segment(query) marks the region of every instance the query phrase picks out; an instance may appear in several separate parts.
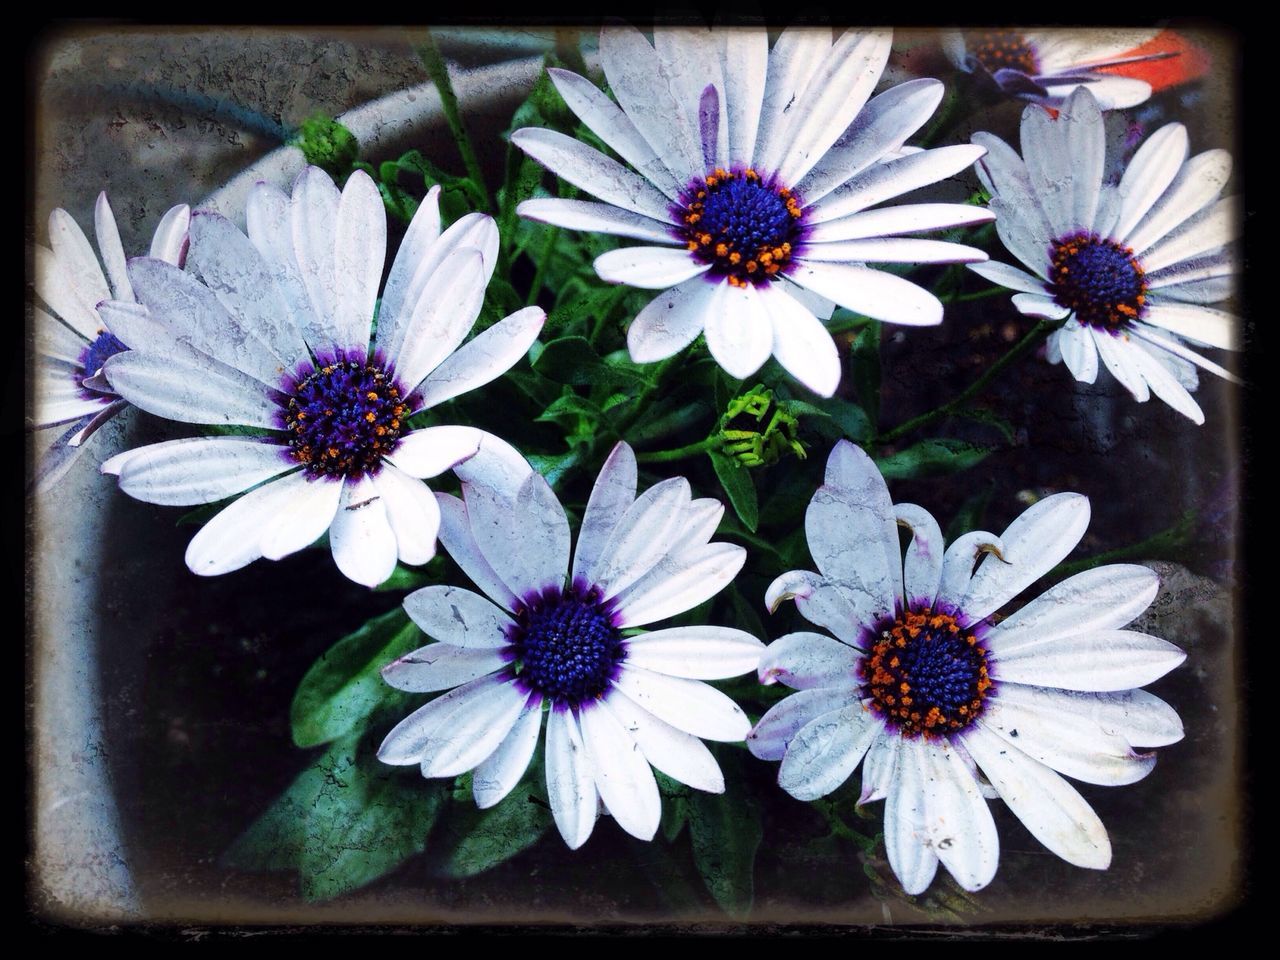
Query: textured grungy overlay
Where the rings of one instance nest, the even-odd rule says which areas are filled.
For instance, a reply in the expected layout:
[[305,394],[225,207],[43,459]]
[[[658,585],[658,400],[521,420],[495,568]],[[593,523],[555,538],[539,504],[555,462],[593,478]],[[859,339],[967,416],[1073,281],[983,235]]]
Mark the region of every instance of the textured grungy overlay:
[[[33,837],[31,868],[33,908],[54,922],[94,925],[149,919],[202,923],[600,921],[677,920],[629,915],[601,895],[585,894],[569,908],[547,897],[473,887],[435,900],[409,876],[395,888],[361,892],[334,904],[308,904],[289,892],[291,879],[232,886],[212,867],[174,878],[162,853],[144,848],[146,833],[120,827],[147,781],[119,776],[123,758],[112,755],[103,726],[143,722],[148,707],[141,684],[115,686],[118,675],[146,673],[154,640],[182,614],[167,609],[176,591],[213,590],[216,585],[187,576],[180,558],[191,528],[174,529],[175,511],[130,502],[96,472],[101,460],[120,448],[167,438],[155,425],[127,415],[105,428],[53,494],[32,501],[28,592],[33,646],[29,683]],[[284,184],[303,162],[295,149],[275,152],[283,134],[314,114],[351,114],[381,158],[420,143],[412,138],[437,116],[438,104],[404,31],[140,30],[94,27],[49,34],[31,65],[36,114],[30,239],[45,241],[44,217],[63,206],[88,230],[99,190],[108,189],[127,253],[144,253],[158,217],[173,203],[208,203],[234,219],[241,216],[244,190],[260,177]],[[1060,864],[995,803],[1002,846],[1001,866],[975,922],[1063,923],[1193,919],[1225,910],[1240,896],[1241,807],[1238,644],[1235,593],[1166,563],[1160,597],[1135,628],[1165,637],[1188,651],[1188,661],[1154,688],[1182,714],[1189,736],[1161,752],[1154,774],[1136,788],[1083,788],[1111,831],[1116,866],[1104,873],[1074,871],[1065,898]],[[504,147],[496,136],[534,75],[529,65],[501,66],[499,61],[536,54],[546,35],[520,31],[480,38],[457,31],[443,49],[469,69],[458,77],[459,92],[485,162],[493,169]],[[762,922],[860,924],[920,921],[905,905],[886,914],[870,897],[859,909],[833,913],[807,904],[801,883],[790,900],[761,901],[754,916]],[[1205,99],[1215,107],[1216,133],[1195,147],[1233,146],[1234,102],[1229,77]],[[452,145],[440,136],[430,141],[436,163],[458,169]],[[1229,39],[1209,37],[1217,63],[1232,62]],[[1234,438],[1226,437],[1222,456],[1236,458]],[[1178,470],[1182,465],[1157,459],[1151,469]],[[803,854],[786,851],[786,862],[803,868]],[[288,705],[260,703],[264,715]]]

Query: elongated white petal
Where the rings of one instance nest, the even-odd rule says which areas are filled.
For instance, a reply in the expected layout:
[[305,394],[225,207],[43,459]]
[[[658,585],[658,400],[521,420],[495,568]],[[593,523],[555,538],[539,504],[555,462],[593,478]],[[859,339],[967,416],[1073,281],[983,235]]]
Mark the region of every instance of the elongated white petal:
[[495,751],[511,731],[526,706],[528,694],[511,681],[494,685],[482,696],[473,696],[459,703],[449,714],[446,721],[436,726],[422,745],[419,760],[424,777],[452,777],[473,769]]
[[417,390],[422,408],[429,408],[488,383],[502,375],[524,357],[542,329],[546,316],[540,307],[528,307],[510,315],[482,332],[461,347],[431,372]]
[[374,486],[384,505],[388,521],[395,537],[399,559],[405,564],[418,565],[426,563],[435,556],[437,535],[440,522],[440,513],[435,496],[427,486],[419,480],[409,476],[390,464],[384,464],[380,472],[373,479]]
[[967,592],[977,562],[987,553],[1000,554],[1004,547],[999,537],[985,531],[972,531],[956,539],[945,551],[942,572],[935,604],[952,610],[957,607]]
[[367,476],[355,481],[348,479],[343,488],[341,501],[330,528],[330,547],[339,570],[352,581],[371,587],[381,584],[394,571],[398,554],[396,539],[387,515],[386,507],[372,479]]
[[748,164],[754,155],[763,101],[766,92],[769,57],[767,33],[756,30],[727,30],[720,33],[723,45],[722,57],[729,137],[728,156],[730,164]]
[[1119,239],[1139,254],[1211,203],[1220,195],[1229,177],[1232,164],[1230,153],[1219,148],[1196,155],[1183,164],[1171,184],[1129,233]]
[[163,260],[179,267],[183,267],[188,248],[188,235],[191,213],[189,206],[181,203],[169,209],[162,217],[153,235],[149,251],[151,257]]
[[1022,314],[1039,318],[1050,319],[1062,319],[1070,314],[1070,309],[1059,304],[1043,295],[1019,293],[1014,295],[1011,299],[1014,306]]
[[910,263],[972,263],[987,260],[987,254],[981,250],[959,244],[935,240],[908,238],[878,238],[871,238],[823,243],[805,247],[802,258],[806,262]]
[[1132,335],[1165,352],[1235,383],[1243,382],[1228,370],[1189,349],[1174,337],[1157,328],[1137,323],[1131,328]]
[[86,236],[74,219],[65,210],[58,208],[50,214],[48,223],[50,243],[59,266],[63,281],[68,285],[80,303],[91,308],[99,302],[111,298],[111,293],[102,268]]
[[971,137],[972,142],[985,148],[987,152],[977,163],[976,171],[980,180],[993,197],[990,207],[997,215],[997,231],[1008,249],[1025,265],[1039,276],[1044,276],[1047,263],[1047,244],[1057,236],[1044,211],[1023,159],[1004,141],[988,133],[976,133]]
[[901,739],[897,734],[889,731],[881,731],[869,747],[864,759],[861,776],[861,793],[857,804],[861,806],[887,797],[896,771],[898,744]]
[[577,849],[590,837],[597,816],[598,796],[594,781],[594,773],[574,715],[569,709],[553,706],[547,717],[545,748],[547,790],[554,821],[563,839],[570,849]]
[[80,367],[80,356],[86,349],[87,341],[38,307],[33,309],[34,317],[34,336],[36,349],[39,354]]
[[1090,328],[1089,332],[1093,339],[1099,355],[1103,363],[1120,384],[1132,395],[1137,402],[1146,402],[1150,395],[1149,388],[1132,356],[1138,350],[1128,342],[1127,334],[1114,335],[1109,331]]
[[1147,567],[1131,564],[1114,564],[1087,570],[1059,583],[992,628],[986,635],[985,642],[990,651],[998,658],[1034,643],[1048,643],[1074,634],[1122,628],[1146,610],[1156,596],[1159,588],[1159,577]]
[[1130,350],[1129,358],[1150,389],[1152,393],[1197,424],[1204,423],[1204,413],[1187,390],[1165,364],[1138,339],[1130,342],[1139,349]]
[[1159,241],[1143,254],[1141,260],[1144,270],[1154,272],[1182,262],[1216,254],[1239,237],[1242,226],[1238,197],[1232,196],[1221,199],[1184,224],[1178,230]]
[[903,234],[993,222],[996,216],[988,209],[970,204],[922,203],[901,205],[862,211],[814,225],[806,238],[807,249],[823,243]]
[[366,347],[369,341],[376,300],[385,262],[387,233],[386,214],[380,193],[370,176],[364,170],[355,170],[343,188],[333,231],[334,267],[338,279],[334,309],[335,343]]
[[960,604],[968,622],[976,622],[994,612],[1067,556],[1080,540],[1088,525],[1090,513],[1089,499],[1078,494],[1063,493],[1044,498],[1023,512],[1000,536],[1003,546],[1000,556],[987,555],[978,567]]
[[925,799],[923,741],[916,739],[900,738],[895,778],[890,786],[884,814],[886,852],[892,869],[907,893],[916,896],[927,889],[936,873],[938,858],[928,841]]
[[1066,151],[1072,161],[1071,218],[1074,224],[1086,229],[1093,224],[1096,216],[1103,178],[1106,147],[1103,120],[1098,102],[1086,85],[1081,85],[1067,98],[1057,120],[1064,125],[1064,142]]
[[824,576],[834,581],[858,609],[860,623],[873,623],[894,612],[901,595],[901,571],[896,560],[894,570],[889,566],[887,530],[893,534],[893,551],[897,553],[896,530],[892,506],[883,482],[878,475],[852,490],[822,486],[815,494],[806,513],[806,533],[810,548]]
[[[791,571],[780,576],[771,584],[766,593],[765,604],[772,614],[784,600],[793,599],[800,613],[811,622],[826,629],[847,644],[859,643],[863,622],[872,623],[870,609],[861,614],[850,597],[833,584],[817,574],[809,571]],[[865,605],[872,606],[868,600]]]
[[481,436],[479,449],[476,455],[456,466],[453,471],[462,482],[472,489],[485,488],[500,496],[510,499],[514,497],[532,469],[528,462],[510,444],[498,437],[485,431],[479,431]]
[[307,166],[294,182],[290,206],[290,229],[295,259],[316,319],[316,328],[325,342],[312,345],[317,348],[332,345],[344,348],[365,348],[367,343],[346,342],[337,336],[342,332],[335,323],[340,281],[336,269],[335,229],[341,198],[340,193],[328,175],[317,167]]
[[758,292],[758,299],[765,310],[772,328],[772,351],[775,358],[795,378],[818,395],[828,397],[834,394],[841,376],[840,357],[833,339],[823,323],[793,297],[772,286]]
[[475,541],[471,532],[469,518],[463,501],[450,495],[435,493],[440,515],[439,540],[465,575],[491,599],[506,610],[514,609],[515,599],[514,594],[488,564]]
[[[704,160],[702,171],[728,164],[728,140],[727,119],[724,109],[724,80],[719,39],[709,30],[698,26],[669,28],[659,25],[653,30],[653,42],[659,66],[649,83],[650,91],[664,83],[669,88],[676,111],[667,121],[668,130],[691,130],[697,157]],[[715,102],[713,123],[705,126],[700,109],[709,90],[709,102]],[[705,142],[710,150],[701,150]]]
[[631,359],[638,363],[654,362],[674,355],[693,341],[703,329],[719,286],[700,277],[696,277],[660,294],[643,309],[632,322],[628,330],[627,341]]
[[931,605],[938,592],[942,576],[944,556],[944,545],[941,530],[933,516],[924,509],[913,504],[897,504],[894,509],[898,525],[912,532],[912,540],[908,547],[904,564],[904,595],[908,603]]
[[858,701],[836,711],[818,716],[798,731],[789,743],[778,774],[778,785],[799,800],[814,800],[831,792],[849,777],[882,727],[882,722]]
[[37,245],[35,249],[35,284],[36,292],[55,314],[89,342],[98,335],[101,323],[93,304],[82,300],[66,276],[66,272],[53,252],[47,248]]
[[853,647],[821,634],[809,632],[797,632],[782,636],[770,643],[759,660],[758,669],[759,679],[762,684],[769,685],[780,681],[787,686],[797,690],[846,686],[852,689],[856,683],[856,667],[861,655]]
[[1183,725],[1175,710],[1163,700],[1141,689],[1107,692],[1073,691],[1042,687],[1030,687],[1005,681],[1000,684],[999,695],[1002,701],[1034,699],[1041,711],[1055,716],[1072,715],[1091,721],[1106,734],[1121,737],[1133,747],[1153,747],[1169,745],[1182,739],[1184,735]]
[[476,647],[466,648],[438,641],[408,653],[382,668],[381,675],[384,681],[394,688],[408,692],[423,693],[449,689],[501,669],[508,663],[509,658],[501,649]]
[[714,793],[723,793],[725,786],[723,776],[712,754],[697,737],[676,728],[655,716],[615,687],[599,702],[598,707],[609,711],[632,738],[650,764],[668,776],[694,788]]
[[540,222],[575,230],[606,233],[661,244],[679,245],[683,243],[669,221],[660,222],[649,217],[608,204],[588,201],[553,198],[537,198],[524,201],[518,205],[517,212],[520,216]]
[[1058,343],[1062,358],[1074,378],[1080,382],[1095,383],[1099,367],[1098,351],[1091,331],[1072,319],[1059,332]]
[[776,170],[785,151],[790,144],[789,130],[796,112],[794,107],[804,94],[814,73],[827,58],[832,46],[832,33],[829,27],[793,27],[783,30],[770,52],[767,73],[767,81],[762,104],[755,151],[755,162],[763,170]]
[[593,265],[600,278],[608,283],[625,284],[645,289],[665,289],[679,284],[708,271],[711,265],[699,262],[683,247],[622,247],[608,252],[596,258]]
[[174,421],[224,425],[242,425],[279,429],[282,408],[271,399],[260,381],[209,358],[202,364],[194,351],[184,351],[166,356],[131,350],[111,356],[102,369],[114,390],[131,403],[157,416]]
[[[344,484],[323,477],[295,487],[290,498],[265,519],[254,532],[261,555],[270,560],[278,560],[315,542],[329,527],[338,508]],[[285,479],[292,481],[297,474]]]
[[706,337],[708,349],[722,368],[732,376],[741,379],[751,376],[767,361],[772,351],[774,339],[773,325],[759,294],[753,285],[738,287],[725,282],[719,285],[706,317]]
[[1110,865],[1111,849],[1105,828],[1093,810],[1074,788],[1049,768],[1033,760],[978,724],[964,734],[964,745],[1007,805],[1037,839],[1052,852],[1073,865],[1094,869],[1105,869]]
[[1171,123],[1160,128],[1144,140],[1125,170],[1118,187],[1121,204],[1119,217],[1111,232],[1113,236],[1124,238],[1129,235],[1173,181],[1188,155],[1189,142],[1186,129],[1181,123]]
[[440,185],[435,185],[428,190],[409,225],[389,272],[382,296],[377,343],[385,349],[388,333],[381,328],[393,319],[405,315],[405,299],[418,264],[426,257],[441,233],[439,207]]
[[698,679],[723,679],[754,671],[766,647],[760,640],[741,630],[712,626],[692,626],[667,629],[642,634],[627,641],[627,663],[671,676]]
[[790,742],[798,731],[819,716],[832,713],[850,704],[857,704],[859,699],[857,690],[849,685],[836,688],[820,688],[804,690],[787,697],[769,709],[746,737],[747,747],[755,757],[766,760],[781,760]]
[[[541,476],[531,472],[512,498],[490,488],[464,484],[464,494],[473,537],[488,564],[516,596],[563,584],[568,565],[570,536],[567,518],[555,495]],[[510,548],[516,543],[521,545],[517,551]]]
[[470,591],[446,585],[432,585],[410,593],[404,600],[404,608],[412,620],[429,636],[442,642],[465,648],[499,649],[509,644],[507,633],[513,622],[509,616],[489,601]]
[[849,263],[820,263],[803,261],[788,275],[794,282],[852,311],[888,322],[914,326],[935,325],[941,322],[943,313],[941,302],[929,292],[907,280],[884,271]]
[[450,425],[415,430],[402,438],[396,448],[385,459],[411,477],[422,479],[434,477],[477,455],[482,439],[482,432],[474,428]]
[[654,485],[625,507],[625,512],[614,520],[613,532],[600,551],[600,558],[594,569],[591,581],[604,589],[606,599],[616,596],[651,571],[658,561],[671,552],[673,536],[680,527],[683,512],[690,501],[689,482],[680,476]]
[[105,191],[99,194],[95,206],[95,232],[113,297],[118,300],[129,301],[134,300],[126,269],[126,260],[116,221]]
[[530,698],[507,735],[491,755],[476,767],[473,774],[473,796],[479,809],[490,808],[505,798],[520,780],[528,766],[536,746],[542,720],[542,697],[535,695]]
[[655,834],[661,817],[661,802],[656,782],[643,752],[613,713],[597,704],[588,704],[581,708],[578,715],[585,747],[590,755],[595,783],[602,801],[622,829],[641,840],[651,840]]
[[573,562],[572,579],[581,578],[590,583],[601,583],[597,573],[597,565],[620,519],[636,498],[637,466],[634,453],[628,444],[619,441],[614,447],[601,469],[593,487],[584,512]]
[[487,269],[481,251],[474,247],[462,247],[451,252],[427,281],[404,329],[403,340],[391,364],[397,377],[411,392],[457,348],[473,325],[482,305]]
[[182,439],[155,444],[137,449],[120,471],[120,488],[131,496],[147,502],[169,505],[186,505],[216,502],[296,467],[287,455],[287,449],[277,445],[230,437]]
[[743,547],[727,543],[712,543],[701,549],[668,556],[620,596],[616,616],[623,627],[641,626],[691,609],[717,593],[731,582],[745,563],[746,551]]
[[646,710],[675,727],[700,738],[719,741],[742,741],[750,729],[750,723],[743,711],[726,695],[701,681],[667,676],[624,663],[613,683],[616,687]]
[[897,196],[937,182],[961,172],[979,160],[986,152],[984,147],[976,144],[961,144],[926,150],[874,165],[846,182],[809,208],[812,222],[819,223],[847,216]]
[[1182,663],[1187,655],[1176,646],[1161,639],[1133,631],[1115,630],[1083,633],[1044,642],[1029,643],[1000,658],[995,673],[997,678],[1030,685],[1055,687],[1072,690],[1109,692],[1140,687],[1152,682]]
[[378,757],[381,762],[393,765],[417,764],[421,762],[424,747],[438,728],[447,727],[451,714],[469,704],[485,705],[505,701],[508,693],[502,688],[512,688],[512,681],[500,674],[491,674],[455,688],[413,712],[389,732],[378,749]]
[[999,858],[999,840],[990,810],[978,787],[976,780],[957,751],[945,741],[924,743],[921,752],[924,761],[923,782],[925,809],[924,827],[928,844],[962,888],[971,891],[981,890],[994,878]]
[[262,255],[272,273],[277,288],[287,307],[288,317],[307,343],[330,347],[327,336],[313,307],[294,252],[292,232],[292,198],[273,185],[260,181],[251,189],[246,203],[245,216],[248,237]]
[[1223,349],[1239,350],[1238,335],[1240,320],[1232,314],[1204,306],[1155,301],[1149,304],[1142,315],[1144,321],[1196,342]]

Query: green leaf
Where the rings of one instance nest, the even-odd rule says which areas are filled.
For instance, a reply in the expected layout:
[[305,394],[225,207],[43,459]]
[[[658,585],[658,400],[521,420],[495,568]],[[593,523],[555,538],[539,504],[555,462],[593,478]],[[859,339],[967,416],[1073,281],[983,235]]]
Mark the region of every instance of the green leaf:
[[672,843],[680,834],[688,820],[691,789],[657,770],[653,770],[661,797],[662,810],[660,824],[660,830],[667,843]]
[[738,627],[767,643],[769,635],[759,614],[757,607],[746,598],[735,583],[730,589],[729,593]]
[[867,417],[872,431],[878,429],[880,406],[881,366],[880,361],[881,326],[880,321],[870,321],[859,333],[853,343],[851,354],[851,371],[858,398]]
[[709,450],[708,454],[712,462],[716,474],[735,511],[746,528],[754,533],[758,527],[759,511],[756,490],[749,469],[741,465],[733,458],[718,450]]
[[469,788],[471,775],[464,777],[468,789],[464,792],[457,789],[433,840],[433,849],[441,858],[439,870],[441,875],[453,879],[474,876],[507,861],[533,846],[551,828],[552,820],[545,796],[541,762],[535,760],[517,786],[500,802],[492,808],[481,810],[476,807]]
[[999,431],[1008,444],[1013,445],[1016,441],[1016,431],[1012,424],[1005,418],[986,408],[980,407],[969,407],[956,410],[957,415],[978,422],[992,426]]
[[562,454],[550,455],[529,454],[526,458],[532,467],[541,474],[552,487],[556,487],[567,472],[579,464],[582,458],[582,450],[574,449]]
[[331,741],[355,729],[379,706],[403,695],[384,683],[380,675],[382,666],[423,644],[421,632],[409,620],[402,608],[398,608],[373,619],[354,632],[341,639],[313,664],[301,681],[291,706],[290,717],[294,742],[300,747],[310,747]]
[[[414,590],[437,580],[439,576],[434,576],[425,569],[413,569],[397,564],[389,578],[373,588],[377,592],[393,592]],[[438,575],[441,564],[439,554],[430,563],[435,569]]]
[[294,145],[300,148],[309,164],[320,167],[337,180],[343,180],[351,171],[358,158],[359,146],[357,138],[337,120],[323,116],[317,116],[303,122],[293,141]]
[[728,786],[724,794],[709,794],[694,790],[690,797],[689,826],[695,863],[709,892],[730,915],[741,919],[749,913],[754,897],[754,866],[756,853],[763,836],[758,800],[742,791],[746,783],[739,751],[721,749],[716,752]]
[[807,400],[787,400],[779,403],[780,407],[798,418],[809,416],[813,421],[802,425],[807,428],[811,427],[820,434],[851,439],[861,443],[869,439],[872,433],[871,421],[863,407],[838,397]]
[[991,452],[991,448],[951,438],[927,439],[913,446],[876,460],[877,465],[885,479],[912,479],[921,477],[950,474],[968,469],[985,459]]
[[583,419],[593,424],[607,419],[599,406],[591,401],[570,391],[565,393],[553,402],[536,418],[534,422],[554,422],[571,432],[575,431]]
[[533,363],[534,371],[558,383],[577,385],[589,385],[602,384],[613,386],[640,388],[645,382],[642,376],[618,366],[605,363],[586,338],[578,336],[568,336],[547,343]]

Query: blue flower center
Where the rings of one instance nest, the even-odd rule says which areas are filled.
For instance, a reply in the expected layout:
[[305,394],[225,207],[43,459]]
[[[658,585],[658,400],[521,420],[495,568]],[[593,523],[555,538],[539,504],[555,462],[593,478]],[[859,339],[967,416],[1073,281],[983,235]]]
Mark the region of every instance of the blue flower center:
[[1038,74],[1038,63],[1034,51],[1021,33],[1010,31],[984,31],[966,33],[966,53],[975,59],[990,73],[1003,69],[1014,69],[1030,76]]
[[1049,282],[1055,303],[1072,310],[1080,323],[1111,331],[1118,331],[1142,315],[1148,288],[1142,267],[1130,248],[1092,233],[1079,232],[1053,241]]
[[126,351],[128,347],[108,331],[104,330],[98,334],[94,341],[83,350],[80,356],[80,361],[84,370],[83,377],[91,377],[98,373],[107,360],[118,353]]
[[511,639],[517,651],[516,669],[519,678],[551,700],[575,706],[603,695],[617,666],[626,657],[626,648],[612,615],[612,602],[602,602],[600,589],[577,582],[566,591],[554,586],[519,603]]
[[403,390],[379,363],[363,358],[341,356],[319,367],[307,363],[287,382],[280,401],[282,428],[288,432],[291,456],[313,476],[356,478],[378,472],[382,457],[391,452],[398,443],[408,411]]
[[981,714],[992,682],[988,674],[987,653],[973,634],[961,628],[954,617],[927,607],[906,612],[883,627],[860,667],[863,697],[871,698],[871,708],[905,736],[942,736],[966,729]]
[[731,284],[745,287],[748,283],[762,285],[775,276],[789,263],[800,238],[802,209],[799,200],[790,189],[766,182],[753,169],[731,172],[718,168],[702,180],[695,181],[684,193],[676,213],[685,225],[682,233],[688,249],[700,262],[710,264],[713,276],[726,276]]

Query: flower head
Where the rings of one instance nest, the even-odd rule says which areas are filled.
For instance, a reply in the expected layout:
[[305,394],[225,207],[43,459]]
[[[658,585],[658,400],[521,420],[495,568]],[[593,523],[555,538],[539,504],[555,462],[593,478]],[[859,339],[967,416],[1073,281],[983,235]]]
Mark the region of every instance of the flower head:
[[588,502],[570,569],[570,525],[552,490],[540,475],[530,474],[513,500],[463,481],[464,500],[439,494],[442,543],[489,599],[451,586],[429,586],[406,597],[405,608],[416,623],[436,641],[385,667],[383,676],[390,685],[412,692],[450,691],[411,714],[388,734],[378,754],[385,763],[420,765],[425,777],[449,777],[474,769],[473,793],[482,809],[498,803],[519,781],[533,756],[546,707],[545,765],[548,794],[555,823],[570,848],[582,846],[593,830],[599,800],[626,832],[651,840],[660,820],[660,797],[649,765],[694,788],[721,793],[725,785],[717,763],[700,739],[741,741],[750,723],[732,700],[703,682],[753,671],[764,648],[759,640],[739,630],[710,626],[680,627],[632,635],[632,629],[684,612],[710,598],[730,582],[746,559],[741,546],[710,542],[724,509],[716,500],[693,500],[684,477],[663,481],[636,497],[637,467],[630,446],[618,444],[603,467]]
[[[116,222],[105,192],[98,195],[95,211],[95,229],[102,265],[76,221],[62,208],[53,211],[49,219],[49,235],[52,248],[36,247],[36,292],[52,313],[35,308],[35,337],[38,356],[33,423],[36,429],[64,425],[64,432],[52,442],[33,476],[37,490],[49,489],[69,467],[86,439],[127,405],[100,373],[107,359],[126,348],[106,327],[96,306],[106,299],[136,302],[125,268],[125,257]],[[180,204],[167,211],[158,225],[151,244],[151,256],[181,267],[186,250],[189,207]]]
[[439,518],[435,498],[421,480],[455,467],[475,481],[514,491],[530,468],[506,442],[472,427],[410,427],[409,417],[498,377],[525,354],[546,319],[539,308],[522,309],[465,343],[495,265],[498,237],[492,217],[470,213],[441,233],[436,188],[429,192],[409,227],[383,289],[376,331],[371,333],[385,255],[386,219],[378,189],[367,175],[357,170],[341,193],[323,171],[311,166],[298,177],[291,196],[263,182],[254,187],[247,208],[248,236],[216,213],[194,213],[186,272],[156,258],[130,260],[128,274],[143,309],[118,301],[101,306],[111,331],[131,348],[105,364],[106,377],[122,396],[151,413],[183,422],[254,427],[265,436],[223,436],[177,440],[131,450],[102,465],[128,494],[158,504],[210,503],[254,488],[207,523],[187,548],[188,567],[209,576],[235,570],[262,556],[275,560],[309,545],[327,530],[336,565],[350,579],[372,586],[389,577],[396,563],[423,564],[434,555]]
[[972,137],[989,151],[977,168],[998,218],[996,226],[1003,243],[1031,272],[994,262],[969,267],[984,277],[1016,291],[1014,306],[1025,315],[1067,321],[1047,342],[1049,360],[1065,363],[1077,380],[1093,383],[1101,362],[1140,403],[1153,394],[1199,424],[1205,415],[1188,392],[1196,387],[1195,365],[1230,379],[1230,373],[1186,347],[1183,342],[1235,350],[1238,318],[1208,305],[1231,296],[1238,260],[1234,243],[1240,230],[1234,197],[1219,198],[1230,173],[1231,157],[1225,150],[1213,150],[1188,158],[1188,135],[1182,124],[1172,123],[1154,132],[1138,149],[1118,183],[1104,183],[1105,136],[1099,104],[1087,87],[1072,92],[1056,119],[1039,106],[1027,106],[1021,121],[1022,156],[988,132]]
[[563,179],[605,202],[539,198],[520,204],[522,216],[568,228],[600,231],[648,243],[606,252],[594,264],[604,281],[664,291],[631,323],[627,342],[634,361],[649,362],[672,356],[704,332],[711,354],[732,377],[748,378],[772,355],[803,384],[821,395],[832,395],[841,376],[835,344],[822,323],[838,305],[878,319],[910,325],[938,324],[943,306],[930,292],[869,264],[975,262],[987,255],[970,247],[904,235],[988,221],[991,215],[970,205],[934,203],[878,208],[886,200],[958,173],[981,156],[982,148],[964,144],[923,151],[903,146],[937,108],[943,89],[937,80],[915,80],[870,97],[889,57],[890,33],[848,31],[833,42],[829,28],[786,29],[770,50],[765,29],[655,28],[652,46],[636,28],[623,26],[602,29],[599,56],[616,103],[585,79],[565,70],[550,70],[552,80],[575,114],[635,171],[593,149],[552,130],[527,128],[514,133],[512,142]]
[[1164,50],[1150,50],[1149,45],[1161,31],[1154,29],[1147,30],[1083,29],[1049,29],[1026,31],[1003,29],[948,31],[941,40],[945,54],[957,68],[973,74],[1009,96],[1059,107],[1073,91],[1086,84],[1103,109],[1129,108],[1145,102],[1152,94],[1152,84],[1138,77],[1122,75],[1119,70],[1177,55]]
[[[766,593],[770,609],[791,597],[804,617],[831,633],[796,632],[772,642],[758,666],[762,683],[781,682],[799,691],[774,706],[751,731],[747,746],[761,759],[782,760],[778,783],[798,799],[811,800],[833,791],[862,763],[861,803],[886,799],[884,835],[890,865],[909,894],[927,889],[940,861],[967,890],[981,889],[995,874],[1000,843],[984,796],[999,797],[1047,849],[1075,865],[1103,869],[1112,854],[1106,830],[1087,802],[1059,774],[1101,785],[1134,783],[1152,770],[1155,755],[1133,749],[1169,744],[1182,738],[1182,725],[1170,706],[1139,688],[1180,664],[1185,654],[1164,640],[1123,629],[1155,599],[1159,579],[1145,566],[1106,565],[1069,578],[1001,620],[998,611],[1062,560],[1081,539],[1089,520],[1089,500],[1077,494],[1050,495],[1025,511],[999,537],[983,532],[966,533],[944,551],[938,523],[918,505],[892,503],[884,481],[867,454],[843,440],[831,453],[824,482],[809,505],[805,531],[820,573],[793,570],[777,579]],[[903,560],[899,545],[899,526],[913,536]]]

